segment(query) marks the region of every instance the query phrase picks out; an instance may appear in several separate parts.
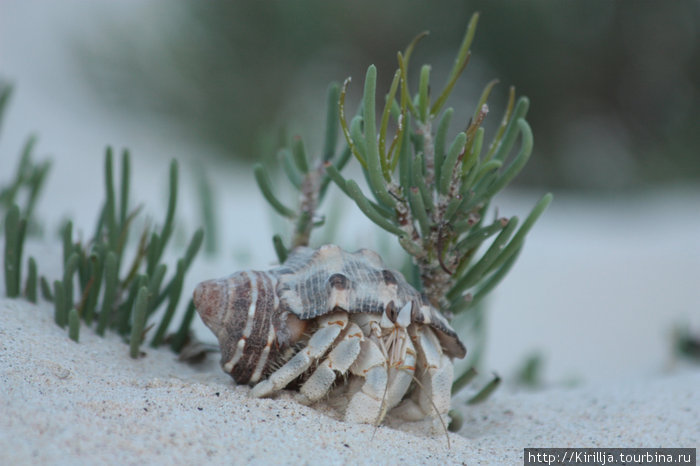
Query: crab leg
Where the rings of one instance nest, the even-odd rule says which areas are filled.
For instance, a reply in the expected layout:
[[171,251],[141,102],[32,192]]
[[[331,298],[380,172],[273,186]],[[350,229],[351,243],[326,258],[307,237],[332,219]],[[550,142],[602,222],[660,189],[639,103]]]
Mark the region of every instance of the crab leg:
[[425,361],[423,373],[419,376],[420,383],[416,388],[413,399],[407,399],[392,412],[405,420],[422,420],[426,415],[437,412],[441,417],[449,411],[451,396],[451,385],[453,377],[453,366],[450,358],[441,352],[439,342],[431,329],[423,328],[414,336],[420,355],[420,359]]
[[435,334],[429,328],[424,328],[418,332],[419,340],[419,347],[422,348],[426,360],[425,369],[420,378],[424,388],[419,391],[419,403],[424,412],[430,412],[436,408],[440,414],[448,412],[450,407],[451,395],[451,384],[453,377],[453,366],[449,357],[443,354],[440,348],[440,344]]
[[365,339],[361,344],[360,355],[350,369],[351,373],[363,377],[365,381],[360,390],[354,393],[347,407],[345,415],[346,421],[358,423],[374,423],[381,420],[388,376],[386,364],[386,359],[381,350],[373,340]]
[[349,322],[346,313],[340,312],[326,315],[319,319],[319,328],[310,339],[307,346],[300,351],[280,368],[271,374],[269,378],[255,385],[250,392],[251,397],[264,397],[283,388],[309,368],[314,361],[323,356]]
[[326,395],[332,385],[335,381],[338,373],[345,374],[358,357],[361,347],[361,343],[364,339],[361,329],[354,323],[350,323],[346,330],[343,338],[334,348],[303,385],[300,389],[299,401],[305,404],[309,404],[314,402]]
[[402,361],[398,362],[395,366],[390,367],[389,372],[389,379],[386,398],[386,409],[390,410],[398,404],[406,393],[414,377],[416,362],[416,353],[413,345],[407,337],[405,356]]

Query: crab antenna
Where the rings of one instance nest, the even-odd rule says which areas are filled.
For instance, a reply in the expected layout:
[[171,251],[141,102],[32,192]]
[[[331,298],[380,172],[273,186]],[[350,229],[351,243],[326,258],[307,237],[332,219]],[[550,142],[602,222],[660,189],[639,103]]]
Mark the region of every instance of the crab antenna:
[[388,390],[388,377],[387,379],[387,383],[385,387],[382,399],[380,411],[375,422],[374,429],[370,441],[374,441],[373,440],[378,429],[387,412],[386,405],[386,397]]
[[[447,441],[448,449],[451,449],[451,445],[447,428],[431,396],[430,401],[432,406],[443,428]],[[422,390],[426,390],[424,386],[413,374],[413,379],[418,385]]]

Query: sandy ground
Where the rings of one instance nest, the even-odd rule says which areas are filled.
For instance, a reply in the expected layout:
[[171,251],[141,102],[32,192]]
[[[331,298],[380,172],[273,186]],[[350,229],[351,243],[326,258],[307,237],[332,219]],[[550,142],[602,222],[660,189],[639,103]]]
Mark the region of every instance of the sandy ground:
[[444,434],[429,434],[419,426],[406,426],[413,432],[344,423],[326,415],[324,411],[299,405],[286,393],[275,399],[248,399],[246,387],[236,387],[218,367],[215,358],[195,368],[179,362],[170,351],[146,349],[146,355],[138,360],[129,359],[127,346],[113,334],[102,339],[84,327],[78,344],[53,323],[50,306],[1,299],[0,312],[0,463],[5,464],[356,464],[521,464],[523,448],[553,446],[697,447],[700,432],[700,371],[678,370],[675,375],[649,380],[632,380],[614,385],[513,394],[501,389],[484,404],[462,409],[466,420],[460,435],[450,434],[450,449]]

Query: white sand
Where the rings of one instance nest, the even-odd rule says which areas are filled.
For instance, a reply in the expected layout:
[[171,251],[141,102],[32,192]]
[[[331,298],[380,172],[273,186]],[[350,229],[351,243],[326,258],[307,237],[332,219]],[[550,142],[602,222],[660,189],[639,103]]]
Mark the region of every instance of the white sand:
[[340,422],[291,400],[254,400],[247,397],[247,388],[234,386],[231,379],[220,370],[214,359],[199,370],[177,362],[174,353],[146,348],[146,356],[136,361],[128,357],[128,347],[114,335],[102,338],[84,328],[79,345],[68,339],[66,332],[54,325],[48,306],[30,306],[22,301],[0,301],[0,364],[3,398],[0,404],[0,464],[108,463],[112,464],[151,463],[197,464],[203,461],[253,463],[279,462],[283,463],[372,462],[376,461],[453,463],[467,456],[469,441],[451,434],[452,449],[448,451],[445,436],[420,437],[384,427],[379,428],[373,438],[374,427]]
[[389,428],[344,423],[291,400],[287,393],[276,399],[257,400],[246,398],[247,388],[234,386],[231,379],[220,370],[213,358],[198,369],[178,362],[170,351],[146,348],[146,356],[138,360],[129,359],[127,346],[114,334],[102,339],[84,327],[78,345],[53,323],[50,305],[33,306],[21,301],[0,299],[0,464],[194,464],[205,463],[248,464],[284,463],[291,464],[363,463],[416,464],[516,464],[521,462],[523,447],[568,446],[663,446],[696,447],[700,436],[700,372],[685,371],[671,377],[632,381],[623,384],[568,390],[559,389],[531,394],[511,394],[501,389],[485,404],[465,409],[465,425],[460,435],[450,434],[451,450],[447,448],[445,436],[409,433]]

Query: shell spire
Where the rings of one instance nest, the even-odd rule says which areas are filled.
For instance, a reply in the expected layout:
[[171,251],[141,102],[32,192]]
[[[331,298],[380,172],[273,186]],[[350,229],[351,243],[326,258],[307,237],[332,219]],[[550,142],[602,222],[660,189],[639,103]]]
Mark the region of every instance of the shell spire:
[[199,284],[194,291],[194,303],[203,321],[218,338],[221,349],[221,364],[225,372],[229,373],[238,383],[257,382],[262,377],[267,374],[277,361],[277,357],[289,339],[286,326],[282,325],[275,289],[276,285],[275,277],[265,273],[243,271],[225,278],[206,281]]

